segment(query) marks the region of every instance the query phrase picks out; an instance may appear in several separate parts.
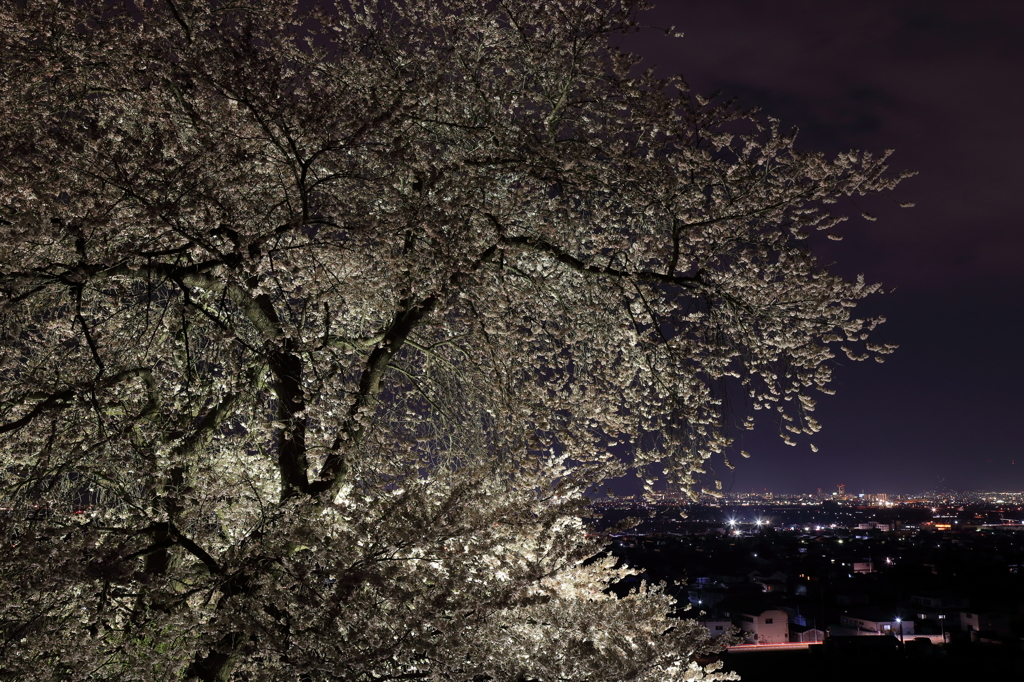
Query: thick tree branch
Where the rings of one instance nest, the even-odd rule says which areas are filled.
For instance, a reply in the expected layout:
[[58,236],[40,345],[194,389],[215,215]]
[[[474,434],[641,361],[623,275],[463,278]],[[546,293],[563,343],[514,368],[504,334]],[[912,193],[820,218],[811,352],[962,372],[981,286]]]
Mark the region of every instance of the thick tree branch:
[[356,395],[345,420],[334,440],[316,481],[309,486],[309,494],[329,502],[333,500],[343,483],[349,467],[344,455],[344,449],[357,445],[364,437],[366,425],[362,421],[370,418],[376,405],[383,378],[393,357],[398,353],[415,327],[435,308],[440,299],[451,287],[464,283],[470,272],[476,271],[497,252],[497,244],[489,247],[474,260],[468,271],[457,271],[451,276],[439,295],[430,296],[415,305],[411,299],[403,299],[399,305],[399,310],[384,333],[382,342],[378,344],[367,359]]
[[331,502],[342,485],[348,466],[344,456],[344,450],[360,443],[365,433],[364,419],[369,419],[376,405],[382,381],[391,360],[399,351],[410,333],[424,317],[432,311],[438,302],[438,296],[431,296],[417,304],[408,299],[401,301],[400,309],[385,332],[383,340],[371,353],[364,368],[356,395],[343,424],[335,438],[328,455],[319,473],[318,479],[309,486],[309,494]]
[[[178,461],[187,461],[196,458],[201,449],[207,447],[218,430],[230,416],[232,416],[243,394],[243,389],[239,389],[222,397],[219,403],[203,415],[194,429],[174,451],[174,459]],[[255,376],[249,378],[255,381]]]
[[555,258],[559,262],[583,274],[597,276],[605,276],[628,279],[636,281],[677,286],[688,288],[700,288],[703,283],[700,277],[691,277],[645,271],[632,272],[611,267],[588,264],[545,240],[526,236],[502,236],[499,241],[504,244],[524,247],[545,253]]
[[[121,371],[103,380],[86,385],[77,386],[48,395],[29,412],[17,420],[0,426],[0,434],[16,430],[26,426],[43,413],[52,409],[62,409],[68,407],[75,396],[79,393],[85,391],[92,391],[109,388],[124,380],[138,376],[143,378],[146,385],[149,400],[140,417],[149,414],[156,404],[155,389],[151,370],[147,368],[133,368]],[[31,396],[25,396],[25,400],[29,400]]]
[[278,463],[282,485],[281,498],[286,499],[307,491],[309,486],[306,446],[306,406],[302,383],[303,363],[296,350],[294,341],[289,338],[279,347],[268,347],[267,351],[270,370],[274,376],[273,389],[278,399],[278,418],[284,425],[278,439]]
[[302,385],[303,363],[293,338],[285,338],[283,328],[272,299],[268,294],[251,295],[238,285],[198,272],[187,271],[167,275],[177,280],[182,288],[193,286],[205,291],[224,294],[237,306],[264,338],[263,351],[273,377],[272,388],[278,399],[278,418],[285,426],[281,431],[278,447],[278,461],[282,484],[282,500],[307,491],[308,483],[308,462],[306,448],[305,401]]
[[164,523],[154,523],[152,529],[153,531],[166,533],[168,538],[172,544],[177,544],[201,561],[213,575],[223,575],[223,570],[215,559],[207,552],[195,542],[180,532],[171,521]]

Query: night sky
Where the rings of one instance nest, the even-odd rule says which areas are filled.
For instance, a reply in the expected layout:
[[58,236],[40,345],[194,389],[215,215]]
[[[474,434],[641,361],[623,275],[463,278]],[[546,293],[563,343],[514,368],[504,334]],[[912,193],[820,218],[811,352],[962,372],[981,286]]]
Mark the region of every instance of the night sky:
[[[867,0],[823,2],[819,0],[666,0],[640,18],[647,25],[684,31],[682,40],[651,29],[626,39],[622,46],[644,57],[642,67],[657,66],[659,74],[681,73],[696,93],[719,91],[801,130],[797,147],[831,153],[854,148],[880,152],[893,147],[892,168],[919,171],[887,197],[860,198],[845,208],[854,217],[864,208],[879,218],[876,223],[853,217],[836,229],[845,239],[816,245],[818,255],[840,273],[882,283],[891,292],[868,299],[856,312],[887,317],[878,338],[901,347],[883,363],[844,361],[836,367],[833,396],[823,396],[816,413],[825,428],[812,439],[820,451],[812,453],[806,441],[794,448],[785,445],[767,429],[746,435],[742,447],[754,455],[731,471],[718,467],[726,489],[738,492],[766,489],[777,493],[831,491],[844,482],[848,492],[912,493],[928,490],[1024,490],[1024,416],[1022,338],[1024,331],[1024,93],[1024,2],[1008,1]],[[916,202],[915,209],[899,209],[897,202]]]

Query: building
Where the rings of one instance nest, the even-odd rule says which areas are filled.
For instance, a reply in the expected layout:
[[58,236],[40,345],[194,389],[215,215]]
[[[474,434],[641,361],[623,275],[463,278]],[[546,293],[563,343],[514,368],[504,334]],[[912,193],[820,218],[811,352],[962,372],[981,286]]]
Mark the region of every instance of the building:
[[747,643],[764,644],[775,644],[786,643],[790,641],[788,615],[784,610],[769,607],[746,606],[747,607],[730,611],[732,621],[740,630]]
[[700,618],[698,622],[709,630],[712,637],[717,637],[733,629],[733,624],[731,619],[721,614],[715,614]]
[[1011,635],[1010,618],[1007,613],[997,610],[985,610],[968,612],[964,611],[960,613],[960,622],[961,630],[968,632],[983,632],[1001,636]]
[[777,571],[768,576],[762,574],[756,570],[748,574],[748,578],[752,584],[759,585],[763,592],[770,593],[783,593],[787,591],[788,577],[784,572]]
[[826,636],[825,632],[812,626],[806,626],[790,623],[790,637],[792,642],[798,642],[819,643],[824,641]]
[[869,574],[875,572],[873,561],[869,559],[864,559],[857,562],[853,562],[852,568],[854,573],[859,574]]
[[849,609],[841,615],[839,626],[830,626],[830,634],[834,636],[877,635],[890,635],[907,637],[915,634],[914,621],[902,619],[895,615],[895,611],[890,611],[869,607]]
[[958,623],[962,622],[961,614],[969,608],[969,600],[964,596],[947,592],[934,592],[930,591],[911,594],[911,611],[916,617],[921,632],[942,633],[944,637],[950,629],[957,629]]

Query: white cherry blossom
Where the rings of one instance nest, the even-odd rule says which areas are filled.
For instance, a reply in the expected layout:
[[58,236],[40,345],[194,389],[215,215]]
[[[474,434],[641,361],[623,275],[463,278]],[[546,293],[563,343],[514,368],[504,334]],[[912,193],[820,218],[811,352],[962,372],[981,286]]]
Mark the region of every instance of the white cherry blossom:
[[667,618],[674,601],[654,585],[617,600],[602,591],[623,573],[608,562],[586,563],[603,545],[583,528],[588,489],[631,472],[692,491],[711,457],[726,453],[723,397],[732,385],[792,443],[817,431],[815,393],[827,392],[833,354],[877,358],[893,348],[869,341],[878,320],[853,318],[852,307],[877,287],[831,274],[814,259],[804,237],[839,225],[836,198],[891,189],[902,176],[886,169],[886,158],[853,151],[833,159],[795,149],[793,135],[730,104],[690,96],[683,81],[631,75],[637,59],[614,48],[616,36],[634,28],[643,2],[418,0],[297,3],[284,0],[154,0],[138,3],[35,1],[0,5],[0,536],[0,676],[37,680],[649,680],[726,679],[693,661],[717,646],[695,621]]

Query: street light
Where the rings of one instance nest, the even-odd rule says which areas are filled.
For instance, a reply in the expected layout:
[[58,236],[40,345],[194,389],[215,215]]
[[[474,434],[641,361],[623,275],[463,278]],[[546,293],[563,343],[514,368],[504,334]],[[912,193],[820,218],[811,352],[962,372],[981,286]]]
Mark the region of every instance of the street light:
[[946,643],[944,632],[944,621],[947,615],[943,614],[938,614],[937,617],[940,623],[940,627],[943,645]]
[[904,654],[906,654],[905,649],[904,635],[903,630],[902,620],[899,616],[895,619],[899,627],[900,639],[901,647],[904,651]]

